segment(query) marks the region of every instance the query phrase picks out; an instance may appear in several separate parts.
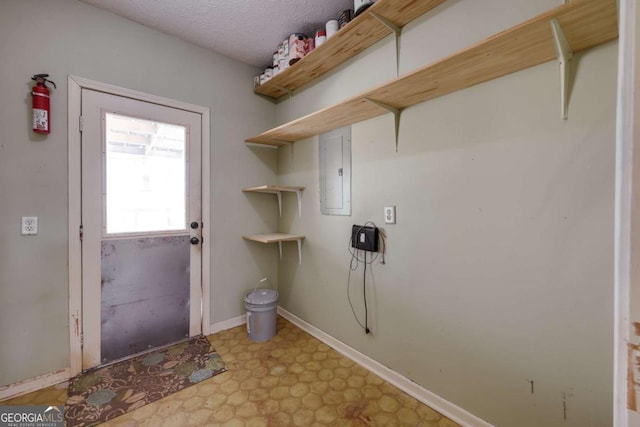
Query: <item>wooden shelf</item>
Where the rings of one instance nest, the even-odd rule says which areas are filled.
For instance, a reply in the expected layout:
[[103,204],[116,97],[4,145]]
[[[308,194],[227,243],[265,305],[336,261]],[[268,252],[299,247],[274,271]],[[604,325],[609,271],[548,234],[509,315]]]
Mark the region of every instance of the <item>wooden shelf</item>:
[[248,192],[252,192],[265,193],[272,194],[276,192],[295,192],[304,190],[305,187],[299,186],[286,186],[266,185],[261,186],[248,188],[246,188],[241,191]]
[[573,0],[439,61],[402,76],[378,87],[330,107],[326,108],[247,139],[247,142],[279,146],[388,113],[390,108],[400,110],[413,105],[552,60],[556,58],[555,43],[551,25],[552,20],[557,20],[571,49],[575,52],[595,46],[617,38],[618,34],[616,0]]
[[247,188],[243,189],[243,192],[255,192],[260,193],[273,194],[277,196],[279,212],[280,215],[282,215],[282,192],[292,192],[296,193],[297,200],[299,217],[301,217],[302,207],[301,194],[305,187],[297,186],[285,186],[267,185],[262,186]]
[[274,243],[278,243],[279,249],[280,259],[282,259],[282,243],[285,242],[293,241],[297,242],[297,246],[300,265],[302,261],[302,242],[305,238],[305,236],[299,235],[280,233],[267,233],[265,234],[259,234],[243,236],[244,239],[251,241],[267,244]]
[[243,236],[244,239],[257,242],[266,244],[283,242],[290,241],[295,241],[304,240],[305,236],[299,235],[290,234],[282,233],[266,233],[264,234],[259,234],[249,235]]
[[255,88],[255,93],[274,98],[278,98],[304,85],[330,71],[390,34],[392,30],[372,15],[375,14],[389,21],[400,28],[444,2],[446,0],[379,0],[374,4],[318,47],[289,68],[276,75],[267,82]]

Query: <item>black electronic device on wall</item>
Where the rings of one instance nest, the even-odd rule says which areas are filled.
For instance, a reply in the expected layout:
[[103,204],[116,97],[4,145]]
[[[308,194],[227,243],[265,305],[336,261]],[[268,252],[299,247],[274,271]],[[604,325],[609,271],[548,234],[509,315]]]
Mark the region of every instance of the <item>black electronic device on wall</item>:
[[353,225],[352,227],[351,246],[356,249],[373,252],[378,252],[379,231],[377,227],[369,226]]

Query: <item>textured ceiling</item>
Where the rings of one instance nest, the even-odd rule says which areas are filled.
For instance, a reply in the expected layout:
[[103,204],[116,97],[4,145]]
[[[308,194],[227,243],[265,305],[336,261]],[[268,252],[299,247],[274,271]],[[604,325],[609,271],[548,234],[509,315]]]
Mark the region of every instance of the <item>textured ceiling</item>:
[[330,19],[336,19],[342,10],[354,8],[354,0],[80,0],[86,3],[130,19],[144,25],[158,30],[256,67],[264,67],[270,64],[273,53],[281,42],[292,33],[301,32],[312,35]]

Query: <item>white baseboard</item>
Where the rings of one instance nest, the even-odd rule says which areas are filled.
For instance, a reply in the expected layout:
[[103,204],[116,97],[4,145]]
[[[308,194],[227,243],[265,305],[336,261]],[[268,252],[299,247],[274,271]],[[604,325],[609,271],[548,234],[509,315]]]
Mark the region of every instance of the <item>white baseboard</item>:
[[209,334],[212,334],[236,327],[242,325],[246,323],[246,315],[242,315],[220,322],[215,323],[210,326]]
[[67,380],[70,378],[70,372],[69,367],[65,369],[45,374],[18,382],[0,387],[0,401],[16,397],[34,391],[54,385]]
[[354,349],[282,308],[278,307],[277,312],[284,318],[353,361],[357,363],[421,402],[463,426],[474,427],[493,427],[492,425],[419,385],[407,378]]

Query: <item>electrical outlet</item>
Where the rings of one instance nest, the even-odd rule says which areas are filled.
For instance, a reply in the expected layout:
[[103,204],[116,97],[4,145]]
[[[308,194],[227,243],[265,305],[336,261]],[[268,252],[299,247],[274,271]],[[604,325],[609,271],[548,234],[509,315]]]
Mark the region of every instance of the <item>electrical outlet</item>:
[[387,224],[395,224],[396,222],[396,207],[394,206],[386,206],[388,207],[384,207],[384,222]]
[[21,235],[36,235],[38,232],[38,217],[22,217],[21,226]]

